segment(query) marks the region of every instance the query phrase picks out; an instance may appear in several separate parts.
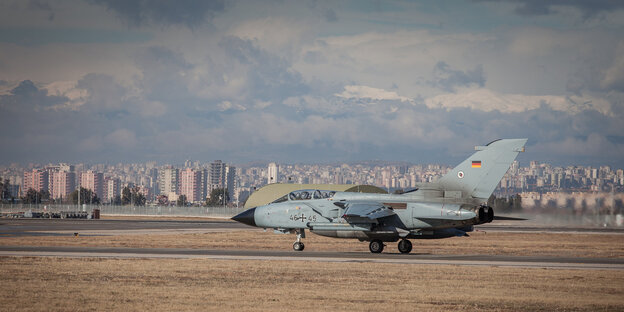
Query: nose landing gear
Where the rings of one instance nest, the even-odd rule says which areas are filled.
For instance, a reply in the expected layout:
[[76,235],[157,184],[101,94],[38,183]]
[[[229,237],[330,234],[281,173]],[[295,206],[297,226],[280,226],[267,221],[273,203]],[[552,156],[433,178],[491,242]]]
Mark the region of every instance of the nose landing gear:
[[296,251],[303,251],[305,247],[304,243],[302,242],[301,241],[302,238],[305,238],[305,233],[304,229],[299,229],[301,230],[296,230],[296,240],[293,245],[293,250]]

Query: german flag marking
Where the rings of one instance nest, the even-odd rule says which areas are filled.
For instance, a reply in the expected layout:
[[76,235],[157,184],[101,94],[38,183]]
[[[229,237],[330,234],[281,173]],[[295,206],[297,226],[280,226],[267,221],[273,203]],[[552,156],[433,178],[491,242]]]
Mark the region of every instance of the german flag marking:
[[472,161],[472,168],[481,168],[481,161]]

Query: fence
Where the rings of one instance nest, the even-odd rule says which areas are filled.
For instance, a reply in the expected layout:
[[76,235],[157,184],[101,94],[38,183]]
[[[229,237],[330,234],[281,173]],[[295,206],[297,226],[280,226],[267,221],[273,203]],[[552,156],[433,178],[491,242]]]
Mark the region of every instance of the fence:
[[0,213],[13,213],[30,211],[37,212],[83,211],[90,212],[94,209],[100,209],[100,215],[153,216],[170,216],[193,217],[204,217],[229,218],[245,210],[243,207],[197,207],[193,206],[189,207],[167,206],[126,206],[104,205],[84,205],[80,207],[76,205],[47,205],[41,204],[37,205],[21,204],[14,205],[4,204],[0,204]]

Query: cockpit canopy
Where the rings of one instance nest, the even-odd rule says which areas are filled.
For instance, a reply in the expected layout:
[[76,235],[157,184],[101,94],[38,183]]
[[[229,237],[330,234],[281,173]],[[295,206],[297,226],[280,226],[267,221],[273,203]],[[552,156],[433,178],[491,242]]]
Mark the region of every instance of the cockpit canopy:
[[337,191],[307,189],[299,190],[291,192],[279,198],[271,203],[278,203],[288,201],[296,201],[303,200],[320,199],[329,198],[333,197],[336,192]]

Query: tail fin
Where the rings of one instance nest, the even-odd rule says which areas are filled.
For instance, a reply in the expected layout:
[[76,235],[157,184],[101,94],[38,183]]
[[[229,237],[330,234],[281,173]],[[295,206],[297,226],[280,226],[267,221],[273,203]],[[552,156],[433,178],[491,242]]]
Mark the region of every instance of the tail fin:
[[445,175],[438,181],[439,185],[446,191],[461,191],[463,197],[479,198],[485,200],[490,196],[519,153],[524,151],[524,146],[528,139],[504,139],[491,142],[485,146],[478,146],[474,149],[479,150]]

